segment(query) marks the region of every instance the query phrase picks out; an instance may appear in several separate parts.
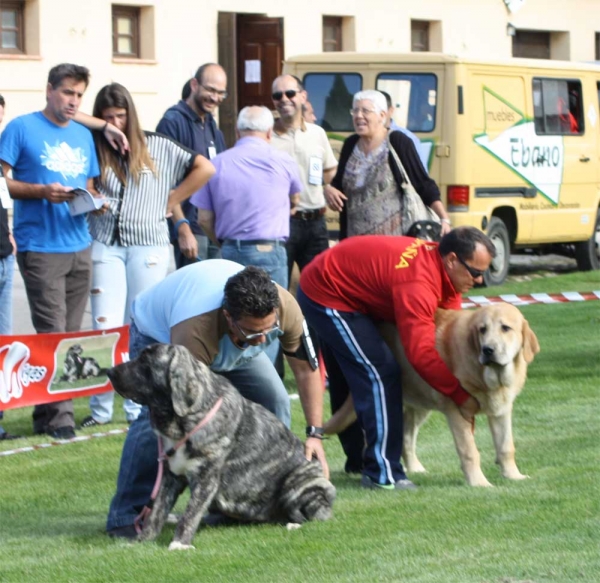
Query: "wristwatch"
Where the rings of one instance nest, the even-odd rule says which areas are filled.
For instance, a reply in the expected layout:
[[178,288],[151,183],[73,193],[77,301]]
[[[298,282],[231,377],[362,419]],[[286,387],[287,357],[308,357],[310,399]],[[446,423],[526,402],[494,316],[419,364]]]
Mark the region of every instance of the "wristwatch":
[[306,437],[308,438],[312,438],[323,439],[324,437],[324,430],[322,427],[308,426],[306,428]]

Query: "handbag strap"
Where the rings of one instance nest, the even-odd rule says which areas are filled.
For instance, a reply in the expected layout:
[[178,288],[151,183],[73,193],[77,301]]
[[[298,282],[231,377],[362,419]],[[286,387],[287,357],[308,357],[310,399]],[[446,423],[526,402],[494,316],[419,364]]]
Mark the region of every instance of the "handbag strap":
[[397,165],[401,175],[404,180],[404,182],[411,186],[413,186],[403,165],[390,139],[390,134],[393,132],[388,132],[387,137],[387,141],[389,150],[394,160]]

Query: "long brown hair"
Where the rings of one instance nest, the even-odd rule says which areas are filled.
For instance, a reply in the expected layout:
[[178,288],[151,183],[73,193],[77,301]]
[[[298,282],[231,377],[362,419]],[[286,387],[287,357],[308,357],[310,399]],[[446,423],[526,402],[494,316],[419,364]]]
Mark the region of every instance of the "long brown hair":
[[103,87],[98,93],[95,100],[93,111],[94,117],[102,118],[102,113],[107,109],[112,107],[125,109],[127,113],[127,122],[124,132],[129,142],[129,151],[127,159],[123,158],[108,142],[102,132],[94,132],[94,139],[102,175],[104,179],[108,168],[111,168],[122,183],[126,185],[127,177],[127,169],[137,184],[143,168],[148,168],[155,174],[155,167],[147,148],[144,134],[140,127],[138,116],[130,93],[125,87],[118,83],[113,83]]

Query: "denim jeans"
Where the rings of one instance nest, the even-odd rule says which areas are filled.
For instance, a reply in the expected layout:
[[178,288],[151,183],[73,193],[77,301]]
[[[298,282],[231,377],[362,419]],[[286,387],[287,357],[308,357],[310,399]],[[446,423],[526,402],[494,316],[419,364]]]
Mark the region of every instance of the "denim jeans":
[[[158,467],[157,459],[158,455],[157,439],[150,424],[148,407],[143,407],[137,420],[131,425],[124,444],[117,481],[117,489],[110,506],[106,527],[108,531],[133,524],[134,520],[149,500],[156,478]],[[289,397],[281,380],[265,354],[261,354],[235,370],[220,373],[228,379],[244,397],[262,405],[273,413],[289,428],[291,422]],[[142,335],[133,322],[130,331],[130,358],[135,358],[143,348],[155,342],[152,338]]]
[[12,293],[15,264],[15,255],[10,255],[0,260],[0,334],[8,335],[12,334]]
[[[141,292],[164,279],[168,271],[170,256],[170,246],[134,246],[126,247],[118,245],[108,246],[95,240],[92,245],[92,260],[93,268],[92,275],[91,298],[92,318],[94,330],[103,330],[120,326],[129,323],[131,306],[136,296]],[[100,423],[109,423],[113,416],[114,392],[106,392],[90,397],[90,407],[93,418]],[[123,405],[128,423],[134,421],[139,415],[141,406],[126,398]]]
[[[12,334],[12,289],[15,265],[15,255],[10,255],[0,260],[0,334],[4,335],[8,335]],[[0,425],[0,435],[6,432]],[[0,419],[3,419],[3,412],[0,410]]]
[[[262,268],[270,275],[272,280],[287,290],[288,286],[288,277],[287,254],[284,242],[278,242],[271,245],[264,245],[250,244],[249,242],[237,240],[225,240],[221,248],[222,258],[233,261],[245,266],[256,266]],[[280,342],[277,341],[270,344],[265,350],[265,352],[273,364],[275,365],[280,348]]]

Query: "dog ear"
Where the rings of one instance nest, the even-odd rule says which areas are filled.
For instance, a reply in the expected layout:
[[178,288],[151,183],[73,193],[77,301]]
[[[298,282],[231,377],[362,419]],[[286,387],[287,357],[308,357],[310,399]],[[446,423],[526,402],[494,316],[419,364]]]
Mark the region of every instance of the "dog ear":
[[539,343],[537,337],[530,327],[527,320],[524,317],[523,322],[522,332],[523,338],[523,354],[524,358],[527,363],[531,363],[533,361],[535,354],[540,353],[540,348]]
[[193,357],[187,350],[182,347],[178,347],[172,346],[173,352],[169,368],[169,382],[171,390],[171,398],[174,410],[178,416],[183,417],[193,412],[199,407],[201,399],[201,387],[193,373],[194,367]]
[[471,319],[470,332],[468,336],[468,341],[469,347],[472,349],[474,356],[475,354],[477,359],[481,349],[480,343],[479,332],[479,320],[476,316],[476,311]]

